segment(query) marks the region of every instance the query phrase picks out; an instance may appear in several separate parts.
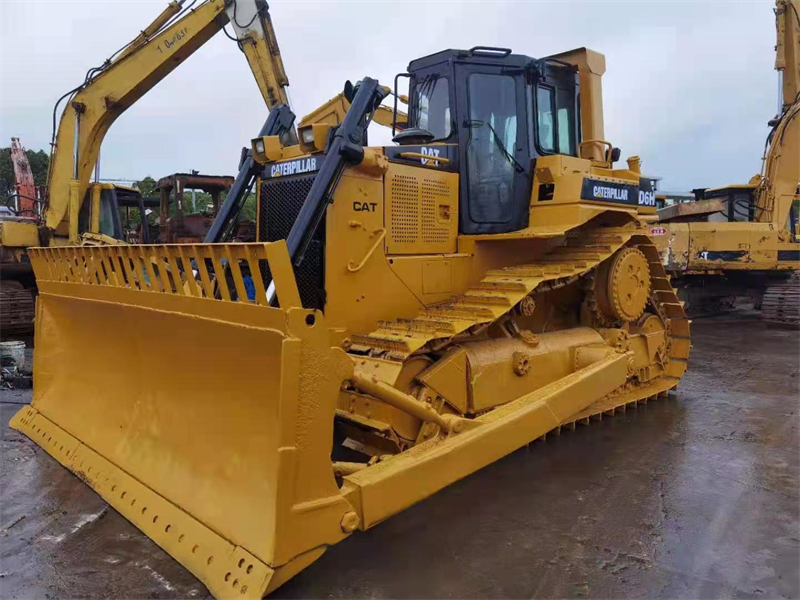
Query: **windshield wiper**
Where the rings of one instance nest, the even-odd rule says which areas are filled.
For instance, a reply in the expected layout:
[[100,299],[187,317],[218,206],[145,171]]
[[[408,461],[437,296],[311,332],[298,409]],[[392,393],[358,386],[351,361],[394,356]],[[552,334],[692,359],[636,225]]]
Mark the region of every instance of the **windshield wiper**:
[[487,122],[475,119],[469,121],[469,127],[479,127],[486,125],[490,130],[493,136],[495,144],[509,163],[512,164],[517,172],[524,172],[524,168],[522,166],[506,148],[502,142],[500,137],[492,126],[492,125]]

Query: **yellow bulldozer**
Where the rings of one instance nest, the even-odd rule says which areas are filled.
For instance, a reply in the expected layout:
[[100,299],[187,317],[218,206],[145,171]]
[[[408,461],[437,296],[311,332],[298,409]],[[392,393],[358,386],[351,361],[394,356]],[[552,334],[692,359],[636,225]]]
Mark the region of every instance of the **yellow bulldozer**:
[[689,312],[694,315],[714,313],[731,304],[737,295],[752,297],[767,321],[800,325],[800,283],[793,275],[800,267],[800,226],[798,222],[800,201],[800,0],[777,0],[775,9],[777,38],[775,67],[781,78],[781,97],[779,113],[769,124],[770,129],[765,148],[762,171],[746,184],[696,190],[696,201],[668,206],[659,210],[660,222],[652,231],[666,268]]
[[[196,576],[219,598],[261,598],[314,561],[330,546],[389,517],[530,442],[663,396],[681,380],[690,352],[689,322],[647,232],[656,218],[654,181],[642,174],[637,156],[616,169],[620,151],[605,140],[602,107],[603,55],[583,48],[539,59],[480,45],[469,50],[447,50],[412,61],[390,90],[367,76],[295,126],[287,106],[276,107],[251,147],[249,173],[255,173],[258,243],[227,243],[244,196],[229,193],[203,244],[36,248],[28,251],[38,282],[34,398],[10,422],[81,479]],[[366,131],[373,120],[393,126],[394,146],[367,147]],[[408,116],[397,112],[400,77],[408,78]],[[173,40],[178,50],[182,41],[169,28],[142,46]],[[224,2],[247,24],[246,2]],[[393,92],[394,110],[381,103]]]

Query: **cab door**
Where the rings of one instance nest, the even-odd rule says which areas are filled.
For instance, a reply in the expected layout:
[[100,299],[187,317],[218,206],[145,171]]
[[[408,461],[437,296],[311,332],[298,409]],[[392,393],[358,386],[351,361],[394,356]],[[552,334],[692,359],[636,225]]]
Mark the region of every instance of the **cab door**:
[[499,66],[475,64],[457,64],[455,69],[458,113],[460,163],[462,167],[460,191],[460,233],[471,234],[512,232],[528,225],[530,186],[530,155],[526,133],[525,86],[521,70],[512,72]]

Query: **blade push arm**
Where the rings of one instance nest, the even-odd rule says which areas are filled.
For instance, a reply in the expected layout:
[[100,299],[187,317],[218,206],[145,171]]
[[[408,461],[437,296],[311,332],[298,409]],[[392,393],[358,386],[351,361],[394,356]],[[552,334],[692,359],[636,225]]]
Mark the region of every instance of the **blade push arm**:
[[182,2],[172,2],[159,17],[124,49],[116,59],[105,65],[76,91],[65,108],[57,130],[48,180],[48,206],[45,223],[50,229],[66,228],[71,242],[78,242],[78,214],[90,184],[91,173],[96,163],[102,141],[109,128],[118,117],[231,21],[235,21],[234,30],[268,108],[287,102],[286,88],[288,84],[265,3],[261,0],[207,0],[196,8],[180,13]]

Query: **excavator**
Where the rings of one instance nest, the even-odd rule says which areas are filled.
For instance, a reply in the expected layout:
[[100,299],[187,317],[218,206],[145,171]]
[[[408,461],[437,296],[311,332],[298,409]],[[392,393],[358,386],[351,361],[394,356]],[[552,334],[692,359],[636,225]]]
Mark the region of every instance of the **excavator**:
[[[603,55],[584,48],[536,59],[504,48],[477,46],[467,50],[446,50],[411,61],[391,89],[366,76],[294,126],[295,117],[285,104],[272,109],[203,243],[41,247],[28,250],[38,285],[34,399],[11,419],[11,426],[27,435],[202,581],[216,598],[262,598],[320,557],[330,546],[371,527],[534,440],[568,431],[667,395],[684,376],[690,352],[690,325],[648,232],[656,218],[655,181],[643,174],[638,156],[617,167],[621,152],[605,139],[602,102]],[[257,243],[229,242],[244,196],[235,192],[238,181],[253,175],[257,198]],[[175,52],[195,43],[191,29],[181,38],[171,29],[141,44],[140,57],[161,58],[154,46]],[[393,145],[369,147],[366,132],[373,121],[392,126]],[[251,22],[243,2],[224,2],[239,40]],[[82,188],[78,181],[59,196],[66,215],[76,211]],[[117,85],[142,88],[120,64]],[[190,348],[201,348],[214,360],[199,363]],[[224,3],[210,0],[190,13],[196,14]],[[65,134],[71,132],[76,116],[66,113]],[[409,113],[401,117],[396,102],[408,100]],[[96,101],[98,124],[108,103]],[[408,95],[399,93],[400,78],[408,82]],[[392,93],[394,108],[382,104]]]
[[[35,281],[30,264],[21,260],[24,252],[2,244],[0,248],[0,335],[28,335],[32,330],[34,307],[34,294],[30,291],[35,289]],[[39,205],[39,190],[35,183],[27,153],[17,137],[11,137],[10,152],[15,182],[15,194],[7,199],[4,206],[0,207],[0,232],[4,223],[21,224],[21,227],[36,226],[40,216]]]
[[800,268],[800,230],[797,211],[800,195],[800,0],[777,0],[775,9],[777,40],[775,68],[780,76],[781,97],[778,114],[770,123],[761,172],[745,184],[696,190],[696,201],[669,206],[659,210],[660,221],[651,231],[661,252],[664,264],[691,315],[712,314],[727,306],[739,295],[752,297],[767,322],[800,325],[800,285],[795,274]]
[[[138,189],[99,181],[98,173],[100,148],[105,134],[119,116],[210,39],[223,30],[234,39],[247,61],[268,110],[280,115],[282,106],[289,112],[288,80],[267,4],[264,0],[226,0],[206,1],[196,7],[197,1],[173,0],[162,13],[135,38],[99,66],[88,71],[83,83],[61,97],[54,110],[52,153],[45,193],[45,213],[35,218],[0,218],[0,248],[4,277],[0,313],[14,316],[15,330],[32,328],[33,299],[36,291],[27,249],[36,246],[90,245],[123,243],[125,238],[120,216],[124,209],[135,208],[144,216],[145,207]],[[304,118],[300,125],[324,122],[335,124],[341,121],[350,104],[340,93]],[[232,202],[239,204],[252,190],[255,179],[252,159],[243,156],[239,174],[230,192]],[[375,123],[392,126],[395,113],[382,105],[376,113]],[[295,127],[284,127],[285,143],[297,143]],[[67,103],[56,131],[55,114],[59,104],[66,99]],[[398,111],[395,126],[402,127],[406,116]],[[235,35],[231,36],[225,28],[230,23]],[[94,169],[95,181],[90,180]]]
[[[144,203],[138,189],[99,181],[97,169],[101,144],[108,129],[121,114],[205,43],[231,23],[237,43],[247,60],[268,109],[288,104],[288,83],[266,2],[249,0],[206,2],[196,7],[196,1],[177,0],[169,3],[166,9],[134,39],[97,67],[87,72],[84,82],[61,97],[54,110],[52,154],[44,196],[44,214],[25,214],[23,218],[0,217],[0,247],[3,275],[1,315],[15,315],[14,330],[32,327],[34,284],[27,248],[38,246],[92,245],[125,243],[125,235],[120,216],[131,207],[145,213]],[[55,115],[59,104],[66,99],[67,103],[56,130]],[[235,192],[246,195],[248,181],[241,181]]]

